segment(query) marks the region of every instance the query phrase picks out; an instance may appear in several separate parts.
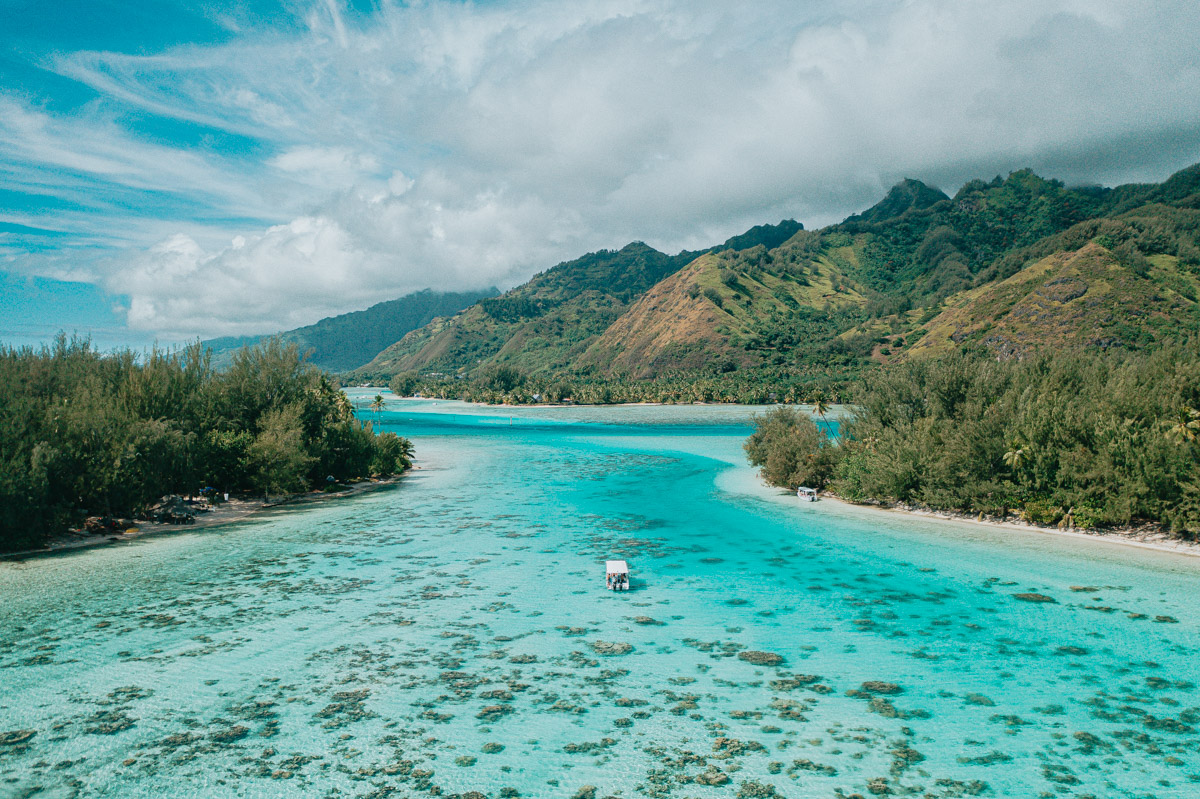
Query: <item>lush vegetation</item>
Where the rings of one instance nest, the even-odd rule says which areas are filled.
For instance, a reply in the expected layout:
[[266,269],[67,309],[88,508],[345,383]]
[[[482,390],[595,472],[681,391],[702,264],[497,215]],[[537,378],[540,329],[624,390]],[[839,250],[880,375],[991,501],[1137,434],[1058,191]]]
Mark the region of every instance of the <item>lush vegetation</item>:
[[853,419],[842,426],[837,445],[817,432],[811,420],[785,410],[764,417],[747,445],[747,454],[771,483],[792,488],[801,483],[829,488],[842,497],[859,502],[912,503],[933,508],[998,515],[1014,512],[1035,523],[1095,527],[1154,521],[1181,535],[1196,536],[1200,529],[1200,343],[1196,339],[1146,352],[1069,353],[1005,360],[963,352],[890,366],[865,374],[855,387]]
[[[425,290],[374,305],[367,309],[323,319],[311,325],[278,334],[278,338],[285,343],[294,343],[313,365],[332,372],[343,372],[357,368],[367,363],[381,351],[407,334],[440,317],[452,316],[467,307],[498,292],[495,288],[482,291],[442,293]],[[272,337],[226,337],[203,342],[213,353],[213,364],[219,369],[228,367],[242,347],[261,343]]]
[[0,551],[33,547],[87,515],[134,516],[165,494],[189,494],[208,486],[223,492],[283,493],[305,490],[328,482],[394,474],[409,467],[410,443],[394,434],[374,435],[370,425],[357,422],[346,396],[316,368],[304,362],[295,347],[272,340],[240,351],[227,371],[217,373],[199,343],[177,352],[153,351],[142,358],[129,351],[101,355],[87,342],[59,337],[54,345],[37,350],[0,348]]
[[[498,363],[511,362],[527,374],[556,373],[572,369],[590,344],[600,337],[641,295],[704,253],[685,251],[671,256],[635,241],[618,250],[601,250],[555,266],[500,296],[484,300],[445,322],[436,322],[395,342],[367,365],[347,375],[349,381],[386,381],[401,371],[417,370],[423,374],[456,376]],[[778,225],[762,225],[705,252],[719,251],[736,245],[761,248],[776,247],[802,227],[797,223],[786,219]]]
[[[876,366],[973,345],[1006,357],[1025,357],[1049,346],[1088,352],[1106,348],[1147,349],[1200,332],[1200,165],[1182,170],[1163,183],[1102,188],[1072,188],[1023,170],[990,181],[972,180],[951,197],[912,179],[901,182],[874,208],[818,231],[803,231],[795,222],[757,228],[704,252],[667,256],[639,243],[560,264],[524,285],[413,332],[347,379],[385,382],[401,372],[415,371],[424,393],[510,401],[558,393],[578,401],[689,401],[706,397],[749,402],[764,396],[802,395],[813,384],[833,388]],[[516,388],[496,389],[486,372],[494,367],[511,367],[526,377]]]
[[826,391],[832,396],[839,396],[839,392],[855,372],[824,368],[808,370],[783,369],[767,367],[739,371],[731,362],[721,362],[709,371],[676,371],[645,379],[605,375],[595,372],[529,376],[512,366],[492,364],[469,378],[451,378],[444,376],[424,376],[412,371],[397,374],[389,383],[391,390],[401,396],[419,396],[495,404],[528,404],[549,403],[604,404],[649,402],[670,403],[710,402],[752,404],[803,402],[814,390]]
[[770,484],[794,490],[801,486],[821,489],[827,486],[843,452],[837,449],[832,437],[808,414],[794,407],[782,406],[762,416],[757,422],[755,431],[747,441],[745,447],[750,463],[760,467],[763,478]]

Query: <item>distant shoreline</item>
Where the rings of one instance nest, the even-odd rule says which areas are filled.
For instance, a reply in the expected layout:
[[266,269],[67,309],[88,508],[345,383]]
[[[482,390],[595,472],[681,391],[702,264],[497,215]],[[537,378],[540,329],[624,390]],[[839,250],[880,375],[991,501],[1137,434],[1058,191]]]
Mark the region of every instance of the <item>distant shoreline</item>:
[[[775,403],[751,404],[732,402],[705,402],[701,401],[669,403],[654,401],[648,401],[613,403],[549,403],[545,402],[524,404],[475,402],[450,398],[407,396],[396,395],[395,399],[407,401],[458,402],[479,408],[526,408],[530,409],[549,408],[606,408],[629,407],[689,407],[693,406],[712,407],[731,407],[762,408],[788,405],[800,408],[812,407],[810,403]],[[845,404],[831,404],[826,415],[826,420],[839,418]],[[362,390],[380,388],[378,387],[356,386]]]
[[141,538],[210,529],[248,520],[262,511],[291,505],[310,504],[332,499],[345,498],[371,492],[397,484],[411,469],[387,478],[365,480],[350,484],[344,490],[328,492],[316,491],[258,499],[233,498],[210,511],[197,515],[192,524],[178,524],[138,521],[124,533],[103,533],[92,535],[73,530],[54,537],[44,547],[16,552],[0,553],[0,561],[48,556],[112,545]]

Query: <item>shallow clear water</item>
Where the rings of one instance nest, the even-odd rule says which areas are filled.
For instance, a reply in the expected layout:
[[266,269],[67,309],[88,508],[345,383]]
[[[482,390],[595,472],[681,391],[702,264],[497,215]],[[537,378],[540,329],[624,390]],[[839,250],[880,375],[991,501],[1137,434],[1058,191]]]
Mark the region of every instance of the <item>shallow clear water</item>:
[[[377,421],[415,439],[422,468],[391,489],[212,530],[153,538],[91,551],[0,565],[0,796],[403,796],[467,794],[571,797],[588,785],[600,796],[836,796],[840,795],[1182,797],[1200,796],[1200,613],[1196,601],[1200,560],[1060,537],[914,519],[826,502],[803,504],[759,484],[740,456],[752,409],[724,407],[484,409],[443,402],[395,402]],[[629,559],[635,590],[618,595],[603,590],[603,560]],[[1016,594],[1040,594],[1055,601],[1026,601]]]

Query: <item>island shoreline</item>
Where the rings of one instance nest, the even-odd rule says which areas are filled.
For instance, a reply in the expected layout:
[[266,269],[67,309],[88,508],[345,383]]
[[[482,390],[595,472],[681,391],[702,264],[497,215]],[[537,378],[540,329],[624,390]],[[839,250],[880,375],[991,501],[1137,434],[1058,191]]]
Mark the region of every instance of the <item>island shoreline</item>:
[[893,514],[903,518],[922,518],[934,521],[976,525],[999,529],[1054,536],[1133,547],[1192,558],[1200,557],[1200,542],[1173,537],[1150,524],[1139,528],[1118,528],[1107,530],[1086,531],[1080,529],[1066,530],[1037,525],[1022,521],[988,518],[980,519],[977,515],[948,511],[906,506],[853,502],[829,493],[822,493],[821,501],[829,501],[851,508]]
[[160,522],[138,521],[124,533],[83,534],[79,531],[71,531],[55,536],[43,547],[15,552],[0,553],[0,561],[14,561],[58,555],[109,546],[144,538],[211,529],[249,520],[265,511],[297,505],[314,504],[329,500],[349,498],[398,485],[401,480],[419,467],[415,466],[400,474],[384,478],[364,480],[349,484],[343,491],[313,491],[256,499],[234,498],[199,516],[191,524],[175,524]]

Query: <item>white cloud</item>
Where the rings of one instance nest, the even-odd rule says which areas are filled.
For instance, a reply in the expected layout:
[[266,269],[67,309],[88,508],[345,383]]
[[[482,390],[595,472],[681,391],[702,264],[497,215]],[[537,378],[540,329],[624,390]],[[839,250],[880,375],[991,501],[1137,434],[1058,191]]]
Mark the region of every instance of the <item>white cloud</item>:
[[[813,226],[868,206],[900,176],[922,177],[950,189],[964,180],[1028,166],[1069,181],[1151,180],[1200,157],[1200,66],[1193,57],[1200,21],[1188,2],[1137,4],[1072,0],[807,4],[778,0],[745,5],[661,0],[384,5],[365,18],[324,0],[302,15],[307,29],[289,34],[240,25],[230,42],[146,56],[84,52],[57,57],[54,68],[100,92],[101,100],[81,114],[65,118],[1,96],[0,144],[22,190],[65,194],[89,209],[43,220],[100,240],[136,196],[167,194],[188,199],[162,211],[144,208],[90,270],[112,291],[130,295],[129,325],[175,335],[258,332],[297,325],[414,290],[513,283],[556,261],[637,238],[667,249],[707,245],[757,223],[792,215]],[[121,114],[132,106],[151,115],[255,141],[258,156],[166,146],[124,128]],[[16,256],[28,271],[51,261]],[[101,187],[114,187],[122,202],[106,203]]]

